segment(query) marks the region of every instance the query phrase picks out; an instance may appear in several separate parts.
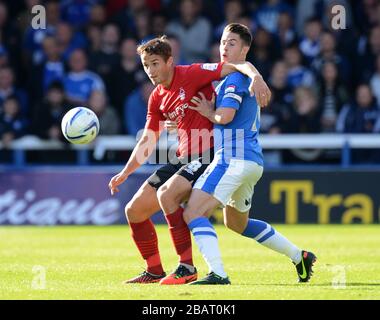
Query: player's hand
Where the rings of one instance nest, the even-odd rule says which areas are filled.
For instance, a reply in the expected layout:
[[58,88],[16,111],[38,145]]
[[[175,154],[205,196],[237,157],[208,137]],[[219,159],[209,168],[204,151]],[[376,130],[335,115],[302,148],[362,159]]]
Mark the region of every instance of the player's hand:
[[128,175],[123,171],[122,171],[113,177],[111,179],[108,186],[112,195],[113,195],[117,192],[119,192],[118,186],[122,184],[128,177]]
[[191,103],[195,105],[194,106],[190,106],[187,108],[198,111],[201,115],[207,118],[211,117],[214,111],[215,100],[215,96],[213,93],[212,100],[207,100],[205,96],[202,92],[199,92],[200,97],[196,96],[192,96]]
[[168,132],[176,131],[178,128],[178,126],[176,121],[166,120],[164,124],[164,126]]
[[251,96],[255,95],[256,97],[257,103],[258,103],[260,107],[265,107],[269,104],[271,97],[271,92],[269,88],[266,83],[261,76],[256,76],[254,80],[250,83],[249,89]]

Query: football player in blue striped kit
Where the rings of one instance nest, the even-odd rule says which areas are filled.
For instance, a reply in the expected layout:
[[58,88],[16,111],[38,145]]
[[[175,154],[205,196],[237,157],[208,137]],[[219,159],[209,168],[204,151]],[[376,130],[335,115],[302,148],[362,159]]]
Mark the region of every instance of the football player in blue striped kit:
[[[312,265],[317,260],[313,253],[300,249],[277,231],[266,222],[249,218],[249,213],[254,187],[261,177],[263,172],[263,158],[262,151],[257,139],[260,125],[260,106],[256,103],[256,98],[249,95],[250,79],[242,74],[237,72],[229,75],[219,83],[216,89],[216,109],[214,109],[214,101],[208,101],[202,93],[199,97],[193,97],[192,103],[196,106],[191,108],[198,111],[214,123],[214,140],[215,156],[213,161],[195,184],[187,207],[184,213],[184,217],[205,260],[209,267],[210,271],[206,277],[190,284],[230,284],[229,278],[224,270],[215,230],[207,217],[216,206],[220,205],[224,206],[224,218],[226,226],[238,233],[255,240],[265,246],[289,257],[295,265],[300,282],[308,282],[312,273]],[[252,39],[249,29],[243,25],[234,23],[227,26],[224,30],[220,45],[221,60],[228,62],[245,61]]]

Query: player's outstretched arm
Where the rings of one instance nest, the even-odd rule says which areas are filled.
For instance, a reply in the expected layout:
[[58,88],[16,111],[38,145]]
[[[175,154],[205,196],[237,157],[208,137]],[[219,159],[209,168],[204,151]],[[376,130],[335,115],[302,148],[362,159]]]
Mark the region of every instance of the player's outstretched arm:
[[118,186],[122,184],[127,178],[143,164],[144,164],[152,153],[159,138],[160,133],[147,129],[145,129],[142,136],[136,145],[127,163],[123,169],[116,175],[111,179],[108,185],[112,195],[117,192],[119,192]]
[[251,95],[255,95],[258,103],[262,107],[266,107],[269,103],[271,97],[271,93],[269,88],[259,72],[250,62],[247,61],[239,63],[224,63],[221,72],[221,78],[233,72],[237,71],[242,73],[246,75],[252,79],[249,89]]

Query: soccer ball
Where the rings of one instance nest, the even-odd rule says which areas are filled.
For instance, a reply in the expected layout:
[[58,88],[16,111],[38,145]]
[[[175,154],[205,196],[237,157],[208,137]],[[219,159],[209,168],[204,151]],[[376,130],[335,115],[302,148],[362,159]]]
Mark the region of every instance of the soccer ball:
[[83,107],[77,107],[68,111],[64,116],[61,123],[61,128],[64,136],[70,143],[77,144],[87,144],[95,139],[99,132],[99,121],[95,113],[91,110],[87,108]]

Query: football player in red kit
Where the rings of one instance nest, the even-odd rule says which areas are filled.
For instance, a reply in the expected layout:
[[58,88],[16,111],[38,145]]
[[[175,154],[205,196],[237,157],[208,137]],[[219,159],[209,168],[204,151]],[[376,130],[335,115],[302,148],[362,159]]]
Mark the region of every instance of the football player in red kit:
[[[177,157],[153,173],[143,184],[126,206],[125,211],[131,230],[132,237],[146,264],[146,271],[125,283],[139,283],[184,284],[197,279],[197,272],[193,264],[190,232],[183,218],[183,209],[180,205],[190,193],[193,184],[204,171],[212,159],[212,149],[213,145],[211,133],[213,127],[211,122],[196,111],[188,108],[191,98],[201,91],[210,100],[213,93],[211,82],[217,80],[231,73],[237,71],[244,73],[252,79],[250,92],[255,94],[261,106],[266,106],[270,99],[270,91],[257,70],[248,62],[233,64],[227,63],[207,64],[195,64],[183,66],[174,66],[170,45],[165,37],[153,39],[139,46],[138,51],[145,71],[156,88],[152,91],[148,104],[147,121],[142,135],[123,170],[112,178],[109,185],[112,194],[119,191],[118,186],[124,182],[129,176],[149,158],[163,129],[166,120],[177,121],[179,144],[177,152]],[[179,265],[174,272],[167,276],[164,271],[161,262],[156,231],[150,217],[162,208],[164,212],[176,251],[179,256]]]

